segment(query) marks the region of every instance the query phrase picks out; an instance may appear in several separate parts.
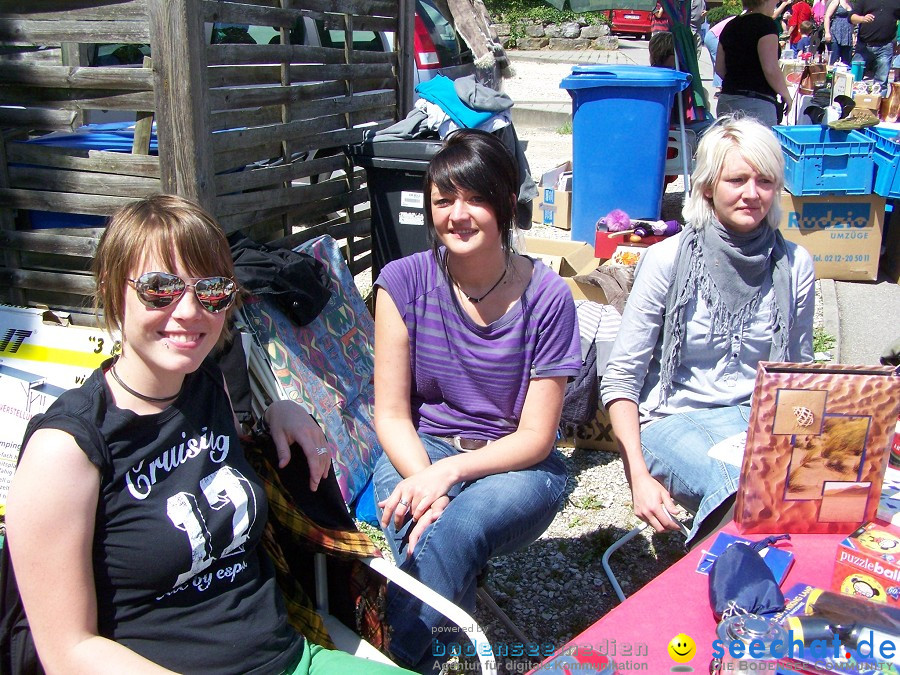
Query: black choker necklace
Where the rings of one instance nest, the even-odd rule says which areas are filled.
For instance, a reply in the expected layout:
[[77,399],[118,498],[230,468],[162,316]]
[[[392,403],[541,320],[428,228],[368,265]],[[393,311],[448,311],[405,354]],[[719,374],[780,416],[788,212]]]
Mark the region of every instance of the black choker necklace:
[[459,291],[473,304],[478,304],[497,288],[505,278],[509,267],[507,266],[501,276],[493,286],[489,290],[479,297],[473,297],[464,291],[456,280],[451,275],[451,278]]
[[115,365],[113,365],[109,371],[114,380],[127,392],[132,395],[141,400],[152,403],[163,403],[171,401],[177,398],[181,393],[181,388],[175,395],[164,397],[152,397],[140,393],[130,387],[120,378],[115,369]]

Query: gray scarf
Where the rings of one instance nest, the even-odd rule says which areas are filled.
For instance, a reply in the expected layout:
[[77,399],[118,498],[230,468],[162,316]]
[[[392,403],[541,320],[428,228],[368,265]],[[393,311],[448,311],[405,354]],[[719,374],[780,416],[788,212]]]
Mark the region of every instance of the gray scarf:
[[682,232],[676,259],[674,276],[667,294],[660,370],[661,400],[666,401],[671,390],[675,372],[680,362],[685,333],[685,309],[692,297],[702,297],[712,315],[711,334],[725,334],[730,338],[758,309],[763,282],[771,274],[775,298],[775,323],[769,359],[773,361],[789,361],[788,315],[791,305],[791,271],[782,234],[764,223],[748,234],[734,233],[715,220],[699,231],[689,226]]

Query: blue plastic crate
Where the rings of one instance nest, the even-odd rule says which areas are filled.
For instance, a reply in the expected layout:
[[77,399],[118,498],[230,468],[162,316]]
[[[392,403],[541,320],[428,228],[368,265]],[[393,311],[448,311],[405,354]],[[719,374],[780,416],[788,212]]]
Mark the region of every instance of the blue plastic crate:
[[858,131],[841,131],[818,125],[774,126],[774,131],[781,144],[785,160],[785,185],[790,193],[797,196],[828,194],[860,195],[871,194],[874,174],[874,141]]
[[899,139],[900,134],[897,130],[877,127],[870,127],[863,130],[864,134],[875,142],[874,160],[875,164],[875,174],[873,190],[878,195],[890,198],[900,198],[900,157],[900,143],[894,141]]

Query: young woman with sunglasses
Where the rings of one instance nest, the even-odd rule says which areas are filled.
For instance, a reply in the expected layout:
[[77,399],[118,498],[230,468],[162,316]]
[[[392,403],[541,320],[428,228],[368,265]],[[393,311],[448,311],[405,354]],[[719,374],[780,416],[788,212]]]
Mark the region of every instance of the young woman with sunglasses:
[[[343,673],[381,673],[382,666],[310,645],[289,626],[271,563],[259,545],[268,511],[261,483],[243,455],[222,374],[206,357],[224,338],[224,327],[238,295],[228,243],[214,220],[198,206],[180,197],[160,195],[141,200],[115,213],[101,238],[94,262],[98,303],[103,305],[105,326],[121,333],[121,355],[102,364],[80,388],[64,393],[47,412],[28,424],[21,461],[11,485],[7,507],[8,546],[38,654],[47,672],[307,673],[311,665]],[[315,422],[296,404],[282,400],[265,411],[283,466],[290,461],[289,444],[300,444],[310,468],[312,490],[331,468],[323,436]]]

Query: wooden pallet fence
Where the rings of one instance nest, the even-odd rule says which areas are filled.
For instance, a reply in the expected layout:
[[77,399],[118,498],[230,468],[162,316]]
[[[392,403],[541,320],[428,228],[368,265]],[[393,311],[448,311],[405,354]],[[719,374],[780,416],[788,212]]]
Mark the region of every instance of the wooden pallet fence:
[[[341,148],[361,140],[364,128],[382,128],[402,117],[411,94],[411,53],[395,45],[411,43],[412,0],[28,0],[0,0],[0,302],[85,311],[93,288],[88,269],[105,218],[121,205],[156,192],[176,193],[197,200],[215,214],[226,232],[242,231],[255,239],[291,245],[325,232],[346,243],[345,250],[353,273],[371,266],[370,215],[364,173],[352,167]],[[133,139],[117,152],[105,146],[73,145],[79,127],[112,119],[137,123]],[[384,34],[394,41],[390,51],[372,51]],[[156,130],[151,148],[150,125]]]

